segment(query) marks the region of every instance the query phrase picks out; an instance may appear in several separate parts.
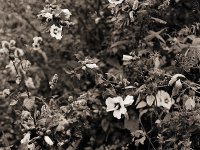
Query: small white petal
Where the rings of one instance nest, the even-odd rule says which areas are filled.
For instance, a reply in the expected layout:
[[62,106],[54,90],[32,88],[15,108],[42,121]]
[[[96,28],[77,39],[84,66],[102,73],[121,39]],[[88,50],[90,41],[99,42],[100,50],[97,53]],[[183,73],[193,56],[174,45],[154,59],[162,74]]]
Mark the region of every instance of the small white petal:
[[53,17],[53,15],[52,14],[47,12],[48,13],[44,13],[44,17],[47,18],[52,19]]
[[44,136],[44,139],[47,144],[51,146],[54,144],[53,141],[48,137],[50,136]]
[[117,5],[118,4],[122,3],[124,0],[108,0],[109,2],[109,3]]
[[71,14],[72,15],[70,11],[67,9],[62,9],[62,11],[65,15],[65,16],[66,19],[70,19]]
[[133,57],[129,55],[123,55],[123,59],[121,60],[125,61],[129,61],[133,59]]
[[127,109],[125,107],[121,107],[120,110],[121,114],[126,114],[127,113]]
[[116,110],[113,112],[113,116],[118,119],[121,119],[121,114],[122,114],[120,110]]
[[86,64],[86,67],[91,68],[89,69],[98,68],[98,66],[97,65],[93,63],[94,64]]
[[114,107],[115,109],[115,104],[113,100],[114,99],[110,97],[109,96],[106,100],[107,109],[106,110],[107,112],[112,111],[113,111]]

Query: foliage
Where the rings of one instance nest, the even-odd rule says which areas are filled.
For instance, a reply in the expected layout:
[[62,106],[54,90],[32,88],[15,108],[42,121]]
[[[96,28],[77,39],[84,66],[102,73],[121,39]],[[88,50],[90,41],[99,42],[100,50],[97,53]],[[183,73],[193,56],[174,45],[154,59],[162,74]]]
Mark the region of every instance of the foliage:
[[1,1],[0,39],[2,42],[0,52],[0,76],[2,85],[0,89],[1,126],[0,145],[3,149],[20,149],[24,150],[49,149],[95,149],[99,150],[108,149],[183,149],[200,149],[200,143],[199,133],[200,129],[200,87],[199,83],[200,61],[200,33],[199,22],[200,6],[197,0],[139,0],[47,0],[40,2],[34,0],[28,1],[19,0],[13,1]]

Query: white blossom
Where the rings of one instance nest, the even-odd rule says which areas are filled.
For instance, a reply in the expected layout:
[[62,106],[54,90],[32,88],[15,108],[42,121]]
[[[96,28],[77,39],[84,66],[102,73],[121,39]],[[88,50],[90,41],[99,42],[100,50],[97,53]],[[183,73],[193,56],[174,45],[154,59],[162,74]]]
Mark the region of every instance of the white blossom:
[[107,112],[112,111],[113,111],[113,116],[117,118],[117,119],[121,119],[121,115],[124,114],[128,113],[127,112],[126,106],[127,106],[131,105],[134,101],[133,96],[128,95],[128,97],[127,95],[124,101],[121,96],[113,97],[115,98],[108,97],[106,100],[107,109],[106,110]]
[[96,68],[98,68],[98,66],[94,63],[90,64],[86,64],[86,67],[91,69]]
[[162,90],[160,90],[156,95],[156,102],[155,100],[156,106],[161,107],[161,106],[165,108],[170,109],[173,104],[174,104],[174,100],[172,99],[168,93]]
[[121,4],[124,0],[108,0],[109,2],[109,3],[117,5],[117,4]]
[[44,139],[47,144],[51,146],[54,144],[52,140],[51,140],[49,136],[44,136]]
[[71,14],[72,15],[70,11],[67,9],[62,9],[62,13],[63,12],[65,16],[65,19],[68,19],[66,20],[70,19]]
[[62,27],[63,26],[59,27],[55,25],[52,25],[50,28],[50,35],[58,40],[61,40],[62,36]]

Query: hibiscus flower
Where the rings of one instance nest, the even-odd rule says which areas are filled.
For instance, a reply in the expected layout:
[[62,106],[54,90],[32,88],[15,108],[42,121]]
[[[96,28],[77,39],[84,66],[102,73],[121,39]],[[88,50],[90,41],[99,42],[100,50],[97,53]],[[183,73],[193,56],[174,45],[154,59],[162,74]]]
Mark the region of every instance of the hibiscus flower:
[[167,92],[166,92],[162,90],[160,90],[156,95],[156,106],[161,107],[161,106],[168,109],[169,110],[174,103],[174,101]]
[[124,114],[128,113],[127,112],[127,111],[126,107],[131,105],[134,101],[133,96],[127,95],[129,96],[125,96],[127,97],[123,100],[121,96],[113,97],[115,98],[108,97],[106,100],[107,109],[105,110],[108,112],[113,111],[113,116],[117,118],[117,119],[121,119],[121,115]]
[[52,25],[50,29],[50,35],[58,40],[61,40],[62,36],[62,25],[61,27],[55,26],[57,25]]

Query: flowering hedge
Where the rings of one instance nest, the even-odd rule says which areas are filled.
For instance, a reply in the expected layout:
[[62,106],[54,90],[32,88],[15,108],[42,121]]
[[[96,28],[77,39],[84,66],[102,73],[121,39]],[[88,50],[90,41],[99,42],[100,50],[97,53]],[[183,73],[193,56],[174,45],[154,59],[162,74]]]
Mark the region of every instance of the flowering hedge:
[[200,149],[200,94],[199,75],[200,53],[199,22],[200,6],[198,0],[84,0],[80,1],[72,0],[46,0],[39,3],[35,0],[27,1],[20,0],[12,1],[1,1],[0,38],[1,42],[0,55],[1,81],[2,85],[0,89],[0,117],[0,149],[21,149],[25,150],[50,149],[82,149],[86,150],[93,149],[101,150],[108,149],[186,149]]

